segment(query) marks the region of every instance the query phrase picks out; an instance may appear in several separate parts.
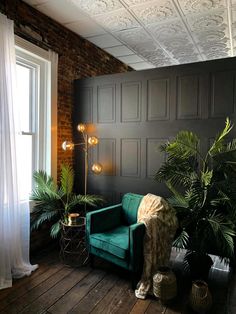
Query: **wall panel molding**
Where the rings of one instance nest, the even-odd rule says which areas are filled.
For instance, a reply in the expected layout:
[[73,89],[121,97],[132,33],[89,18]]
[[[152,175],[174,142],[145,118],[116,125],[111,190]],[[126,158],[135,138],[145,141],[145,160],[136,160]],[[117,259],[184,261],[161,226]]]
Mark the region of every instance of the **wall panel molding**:
[[164,152],[160,152],[159,148],[162,144],[166,143],[168,139],[166,138],[150,138],[146,139],[146,177],[149,178],[153,179],[155,175],[155,174],[159,169],[163,163],[165,161],[166,157]]
[[100,138],[97,150],[97,156],[98,160],[97,161],[102,165],[103,169],[101,175],[105,175],[112,176],[116,175],[116,139],[110,138]]
[[121,157],[120,155],[121,161],[121,176],[124,177],[136,177],[136,178],[140,177],[141,173],[141,140],[139,139],[132,139],[125,138],[121,139]]
[[141,82],[125,82],[121,84],[121,122],[137,122],[141,121],[141,101],[142,97],[141,92]]
[[[103,173],[98,176],[90,173],[89,177],[93,187],[99,189],[103,194],[107,191],[114,191],[119,199],[119,193],[123,194],[129,192],[144,194],[151,193],[169,197],[169,192],[164,183],[159,183],[154,180],[154,176],[167,157],[158,150],[159,145],[174,139],[179,131],[186,130],[196,133],[201,140],[200,150],[203,155],[209,146],[209,140],[225,127],[225,120],[227,115],[232,122],[236,121],[235,95],[236,57],[228,59],[167,67],[141,71],[133,71],[125,73],[83,79],[78,81],[76,90],[77,104],[76,108],[77,114],[74,120],[78,123],[84,121],[83,117],[84,109],[90,101],[84,103],[79,101],[81,88],[88,87],[93,88],[93,113],[94,133],[100,140],[100,144],[96,148],[91,148],[92,154],[91,159],[105,165]],[[76,166],[84,166],[80,161],[81,155],[75,148]],[[236,126],[232,131],[232,137],[236,137]]]
[[236,96],[235,94],[236,82],[235,78],[236,72],[232,71],[222,71],[216,72],[216,71],[210,74],[210,117],[215,118],[222,118],[228,115],[235,113],[235,108]]
[[148,80],[147,105],[147,119],[148,121],[169,120],[169,116],[170,94],[170,82],[169,78],[156,78],[158,79],[154,79]]
[[115,123],[116,121],[116,88],[114,84],[110,84],[108,85],[99,85],[97,88],[97,122],[100,123]]
[[83,123],[92,123],[93,121],[93,88],[92,86],[90,87],[84,87],[82,88],[78,106],[79,104],[79,107],[81,102],[83,105],[81,109],[82,111],[83,119]]
[[190,74],[186,75],[182,75],[177,77],[176,84],[177,84],[176,91],[177,92],[176,97],[177,115],[177,119],[199,119],[201,116],[201,99],[200,92],[201,94],[200,85],[200,79],[199,74],[189,75]]

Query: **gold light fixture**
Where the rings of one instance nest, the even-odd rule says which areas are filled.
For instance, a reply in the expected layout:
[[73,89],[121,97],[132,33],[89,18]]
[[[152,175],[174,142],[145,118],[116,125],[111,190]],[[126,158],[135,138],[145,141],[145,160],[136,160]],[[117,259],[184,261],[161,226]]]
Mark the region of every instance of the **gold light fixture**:
[[[84,190],[84,194],[87,195],[87,189],[88,169],[88,148],[97,145],[99,141],[97,137],[95,136],[88,137],[88,135],[86,131],[87,128],[85,124],[80,124],[77,126],[77,130],[82,133],[83,137],[83,142],[79,143],[73,143],[69,141],[64,141],[62,144],[62,149],[66,151],[67,150],[73,150],[75,146],[83,146],[83,149],[85,154],[84,169],[85,167]],[[100,174],[102,171],[102,165],[98,163],[94,163],[96,164],[93,164],[91,169],[94,174]]]
[[92,166],[92,169],[93,173],[98,175],[99,174],[102,172],[102,165],[98,163],[94,163]]
[[85,124],[80,124],[77,126],[77,130],[80,132],[84,132],[86,128]]
[[74,148],[74,144],[72,142],[68,141],[64,141],[62,144],[63,151],[64,150],[73,150]]
[[99,142],[97,137],[93,136],[88,138],[88,143],[92,146],[99,144],[97,143]]

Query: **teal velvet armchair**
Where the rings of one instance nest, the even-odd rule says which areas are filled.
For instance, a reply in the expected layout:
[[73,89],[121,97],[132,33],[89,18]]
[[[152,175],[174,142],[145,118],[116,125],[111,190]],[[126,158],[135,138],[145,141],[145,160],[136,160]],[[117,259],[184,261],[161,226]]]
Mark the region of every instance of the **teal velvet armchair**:
[[143,223],[137,223],[137,213],[139,205],[143,197],[143,195],[128,193],[123,196],[121,204],[116,205],[87,213],[86,218],[86,236],[89,252],[92,258],[95,255],[105,259],[134,273],[140,273],[143,265],[143,239],[145,231],[145,227]]

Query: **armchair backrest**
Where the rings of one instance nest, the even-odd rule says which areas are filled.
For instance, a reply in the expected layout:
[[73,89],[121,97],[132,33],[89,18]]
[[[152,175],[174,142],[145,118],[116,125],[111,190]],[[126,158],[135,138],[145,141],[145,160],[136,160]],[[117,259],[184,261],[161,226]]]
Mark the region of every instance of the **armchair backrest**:
[[122,217],[125,224],[129,225],[133,224],[137,222],[137,214],[140,203],[143,197],[143,195],[135,194],[131,193],[127,193],[123,196],[122,201]]

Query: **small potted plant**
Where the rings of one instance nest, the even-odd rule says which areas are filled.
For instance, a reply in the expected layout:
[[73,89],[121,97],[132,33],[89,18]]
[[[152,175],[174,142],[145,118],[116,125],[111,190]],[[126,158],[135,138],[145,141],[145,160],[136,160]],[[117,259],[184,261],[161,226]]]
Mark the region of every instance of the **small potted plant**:
[[[203,156],[199,150],[200,144],[200,140],[197,135],[189,131],[183,131],[179,132],[174,140],[160,147],[167,155],[167,159],[156,174],[155,179],[160,182],[165,182],[172,194],[168,201],[175,207],[179,221],[179,228],[174,243],[175,247],[187,249],[187,253],[185,257],[185,266],[192,270],[193,279],[206,279],[209,270],[212,264],[212,262],[208,254],[215,254],[228,261],[234,257],[234,247],[236,215],[236,139],[226,142],[226,137],[231,131],[233,126],[227,117],[225,127],[215,138],[207,153]],[[199,274],[199,268],[203,269],[205,264],[206,270]]]
[[78,212],[78,205],[83,205],[87,204],[91,206],[95,206],[103,201],[102,196],[92,195],[77,195],[73,192],[74,178],[74,173],[72,167],[69,165],[63,164],[61,168],[60,185],[58,186],[55,184],[52,177],[48,175],[43,171],[36,171],[33,176],[36,186],[32,191],[30,199],[35,202],[33,216],[31,223],[31,230],[37,229],[40,225],[46,221],[53,222],[50,233],[51,237],[56,238],[61,228],[61,222],[68,223],[69,214],[72,213]]

